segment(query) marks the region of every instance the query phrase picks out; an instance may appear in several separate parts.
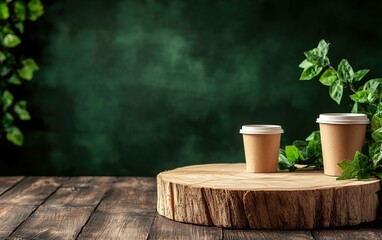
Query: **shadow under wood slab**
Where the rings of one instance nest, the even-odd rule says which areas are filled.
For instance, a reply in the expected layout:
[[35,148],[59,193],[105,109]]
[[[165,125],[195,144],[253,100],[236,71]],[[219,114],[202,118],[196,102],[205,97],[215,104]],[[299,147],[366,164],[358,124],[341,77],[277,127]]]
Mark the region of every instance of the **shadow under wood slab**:
[[246,240],[261,239],[284,240],[315,240],[315,239],[309,230],[299,230],[295,231],[285,230],[259,230],[239,229],[224,229],[223,234],[223,240]]
[[151,228],[150,234],[148,240],[167,239],[175,240],[190,239],[216,240],[224,239],[222,237],[222,229],[214,227],[210,227],[200,226],[189,224],[185,224],[169,220],[161,216],[157,215]]
[[173,220],[190,223],[228,228],[277,229],[309,229],[327,227],[349,226],[377,220],[378,198],[375,193],[380,189],[379,180],[361,181],[348,180],[338,181],[335,177],[327,176],[317,171],[266,173],[246,173],[245,164],[239,164],[212,164],[188,166],[160,173],[157,177],[158,198],[157,207],[158,213]]

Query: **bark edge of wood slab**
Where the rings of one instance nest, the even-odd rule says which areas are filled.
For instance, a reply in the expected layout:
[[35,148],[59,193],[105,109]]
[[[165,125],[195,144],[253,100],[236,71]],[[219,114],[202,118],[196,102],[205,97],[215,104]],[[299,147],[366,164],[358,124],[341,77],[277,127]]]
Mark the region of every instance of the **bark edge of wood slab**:
[[228,228],[275,229],[308,229],[357,225],[364,222],[370,222],[378,219],[379,203],[376,193],[380,188],[379,180],[375,179],[367,181],[346,180],[336,181],[336,177],[326,176],[320,171],[281,172],[275,173],[246,173],[244,162],[233,164],[209,164],[188,166],[162,172],[157,175],[157,192],[158,196],[157,209],[159,214],[173,220],[187,223]]

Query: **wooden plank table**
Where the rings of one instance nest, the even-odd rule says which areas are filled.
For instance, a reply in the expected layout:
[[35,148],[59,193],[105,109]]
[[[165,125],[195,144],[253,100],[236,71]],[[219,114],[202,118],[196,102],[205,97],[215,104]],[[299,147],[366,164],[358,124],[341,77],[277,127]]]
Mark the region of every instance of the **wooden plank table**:
[[156,213],[156,178],[131,177],[0,177],[0,239],[155,239],[292,239],[382,239],[382,220],[349,228],[323,229],[309,231],[253,230],[232,230],[181,223],[169,220]]

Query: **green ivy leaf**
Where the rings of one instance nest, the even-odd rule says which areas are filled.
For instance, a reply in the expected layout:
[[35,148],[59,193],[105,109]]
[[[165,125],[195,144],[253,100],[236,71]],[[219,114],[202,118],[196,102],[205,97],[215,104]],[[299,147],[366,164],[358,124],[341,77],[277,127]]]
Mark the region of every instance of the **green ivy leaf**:
[[7,34],[14,34],[14,32],[10,26],[9,23],[8,25],[4,25],[1,30],[2,30],[3,36]]
[[382,127],[380,128],[379,128],[376,130],[372,132],[372,138],[376,141],[382,141]]
[[369,90],[363,90],[359,91],[354,94],[350,95],[350,97],[354,102],[361,103],[365,103],[369,102],[369,94],[372,92]]
[[353,82],[357,82],[361,80],[369,71],[369,69],[362,69],[364,70],[360,70],[354,73],[353,76]]
[[374,94],[378,89],[382,82],[382,78],[378,78],[374,79],[371,79],[366,82],[363,88],[365,90],[369,90]]
[[10,127],[12,125],[14,118],[11,114],[7,112],[4,116],[2,122],[4,127]]
[[368,157],[364,154],[358,151],[356,151],[354,158],[354,166],[359,169],[362,168],[366,168],[368,164]]
[[286,156],[289,161],[294,162],[299,159],[300,153],[297,147],[293,145],[287,145],[285,148],[285,150]]
[[315,140],[319,141],[321,140],[320,135],[320,131],[315,131],[311,133],[306,139],[306,141],[310,141]]
[[16,103],[14,107],[14,110],[17,114],[20,120],[30,120],[31,118],[29,112],[27,110],[27,102],[25,101],[20,101]]
[[11,93],[7,90],[6,89],[3,93],[2,97],[2,101],[5,109],[12,105],[14,97],[12,93]]
[[38,66],[33,59],[29,58],[26,59],[22,61],[23,67],[17,71],[20,77],[26,80],[31,80],[33,77],[34,72],[40,68]]
[[15,127],[11,127],[6,129],[6,136],[7,140],[14,144],[18,146],[22,146],[23,144],[24,138],[22,133],[19,128]]
[[338,166],[342,169],[342,173],[340,177],[337,178],[337,180],[341,180],[352,179],[356,177],[358,169],[355,167],[353,162],[346,160],[345,160],[339,163],[338,162]]
[[382,127],[382,118],[379,117],[378,114],[379,113],[375,114],[374,114],[371,120],[371,129],[372,131],[376,131],[378,129]]
[[318,44],[317,49],[319,53],[319,56],[324,57],[327,55],[329,48],[329,43],[327,43],[323,38]]
[[10,34],[10,33],[6,35],[5,36],[3,40],[3,45],[8,48],[12,48],[18,46],[21,42],[20,38],[17,36],[13,34]]
[[352,67],[351,67],[349,63],[346,59],[342,59],[339,65],[338,66],[338,76],[341,81],[345,83],[346,82],[351,83],[353,79],[354,72]]
[[8,82],[14,85],[21,85],[21,80],[16,76],[18,75],[13,74],[8,80]]
[[300,68],[305,69],[310,67],[314,65],[314,64],[310,62],[306,59],[304,61],[299,64],[299,66]]
[[23,22],[19,22],[15,24],[15,27],[20,33],[24,33],[24,26]]
[[285,151],[282,149],[280,149],[278,161],[279,170],[283,170],[288,169],[291,171],[293,171],[295,168],[293,163],[289,161],[285,155]]
[[316,49],[312,49],[312,50],[304,52],[304,54],[307,60],[315,65],[320,65],[321,58],[318,54]]
[[316,76],[321,72],[323,68],[319,66],[315,65],[312,66],[304,69],[300,77],[300,80],[309,80]]
[[324,56],[323,57],[316,54],[319,54],[316,49],[313,49],[313,50],[305,52],[304,53],[308,61],[314,64],[315,65],[322,67],[325,67],[329,65],[330,63],[328,57]]
[[382,159],[382,141],[377,141],[370,145],[369,150],[369,157],[372,159],[374,166],[378,166],[380,162]]
[[0,76],[3,77],[9,74],[13,69],[11,66],[6,64],[7,65],[3,65],[0,71]]
[[316,64],[314,65],[318,65],[321,67],[325,67],[329,65],[330,63],[328,57],[326,56],[328,52],[329,48],[329,44],[324,41],[326,40],[321,40],[316,48],[313,49],[309,51],[304,52],[304,54],[309,62]]
[[6,55],[1,51],[0,52],[0,62],[2,62],[7,59]]
[[321,145],[319,141],[312,139],[314,140],[309,141],[307,148],[306,149],[308,158],[309,157],[314,157],[314,156],[318,157],[322,152]]
[[22,22],[25,21],[26,17],[26,7],[24,2],[22,1],[15,1],[14,6],[14,11],[16,18]]
[[370,103],[367,107],[367,109],[369,113],[370,115],[371,113],[371,116],[375,114],[376,114],[377,110],[377,106],[373,105],[370,105]]
[[369,164],[369,159],[367,155],[360,153],[362,152],[357,151],[354,157],[354,166],[356,167],[357,171],[357,172],[356,176],[358,180],[362,180],[369,179],[371,174],[372,169],[368,166]]
[[38,19],[44,13],[44,9],[43,5],[40,0],[30,0],[27,5],[29,12],[29,17],[28,15],[29,20],[34,21]]
[[382,102],[379,102],[377,106],[377,112],[376,113],[382,116]]
[[355,102],[353,105],[351,112],[352,113],[359,113],[360,111],[360,106],[358,102]]
[[300,140],[295,140],[293,143],[293,145],[297,147],[297,149],[301,151],[302,149],[306,149],[304,148],[306,147],[308,143],[304,141]]
[[343,83],[341,81],[337,80],[331,85],[329,89],[329,93],[332,99],[339,104],[340,104],[342,98],[343,92]]
[[297,140],[293,142],[293,144],[299,151],[299,159],[301,160],[305,160],[307,159],[307,155],[306,148],[308,144],[307,142],[301,140]]
[[319,80],[323,85],[327,86],[331,86],[338,78],[337,76],[337,72],[333,69],[332,68],[328,68],[321,76]]
[[4,19],[4,20],[8,19],[10,15],[9,13],[9,9],[6,3],[2,2],[0,4],[0,19]]

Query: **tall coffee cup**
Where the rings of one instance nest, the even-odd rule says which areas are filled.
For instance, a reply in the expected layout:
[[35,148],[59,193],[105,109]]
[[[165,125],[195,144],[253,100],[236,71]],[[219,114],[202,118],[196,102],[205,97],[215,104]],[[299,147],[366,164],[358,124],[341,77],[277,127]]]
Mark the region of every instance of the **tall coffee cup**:
[[320,131],[322,148],[324,172],[326,175],[339,176],[342,174],[342,170],[338,165],[338,163],[344,160],[348,160],[352,161],[356,152],[357,151],[361,151],[364,144],[367,127],[369,120],[365,114],[341,113],[328,113],[324,114],[320,114],[317,122],[320,126]]
[[278,125],[245,125],[241,128],[240,132],[243,136],[244,147],[246,162],[246,168],[247,172],[265,173],[272,172],[277,172],[278,166],[278,156],[280,144],[281,134],[284,130]]

